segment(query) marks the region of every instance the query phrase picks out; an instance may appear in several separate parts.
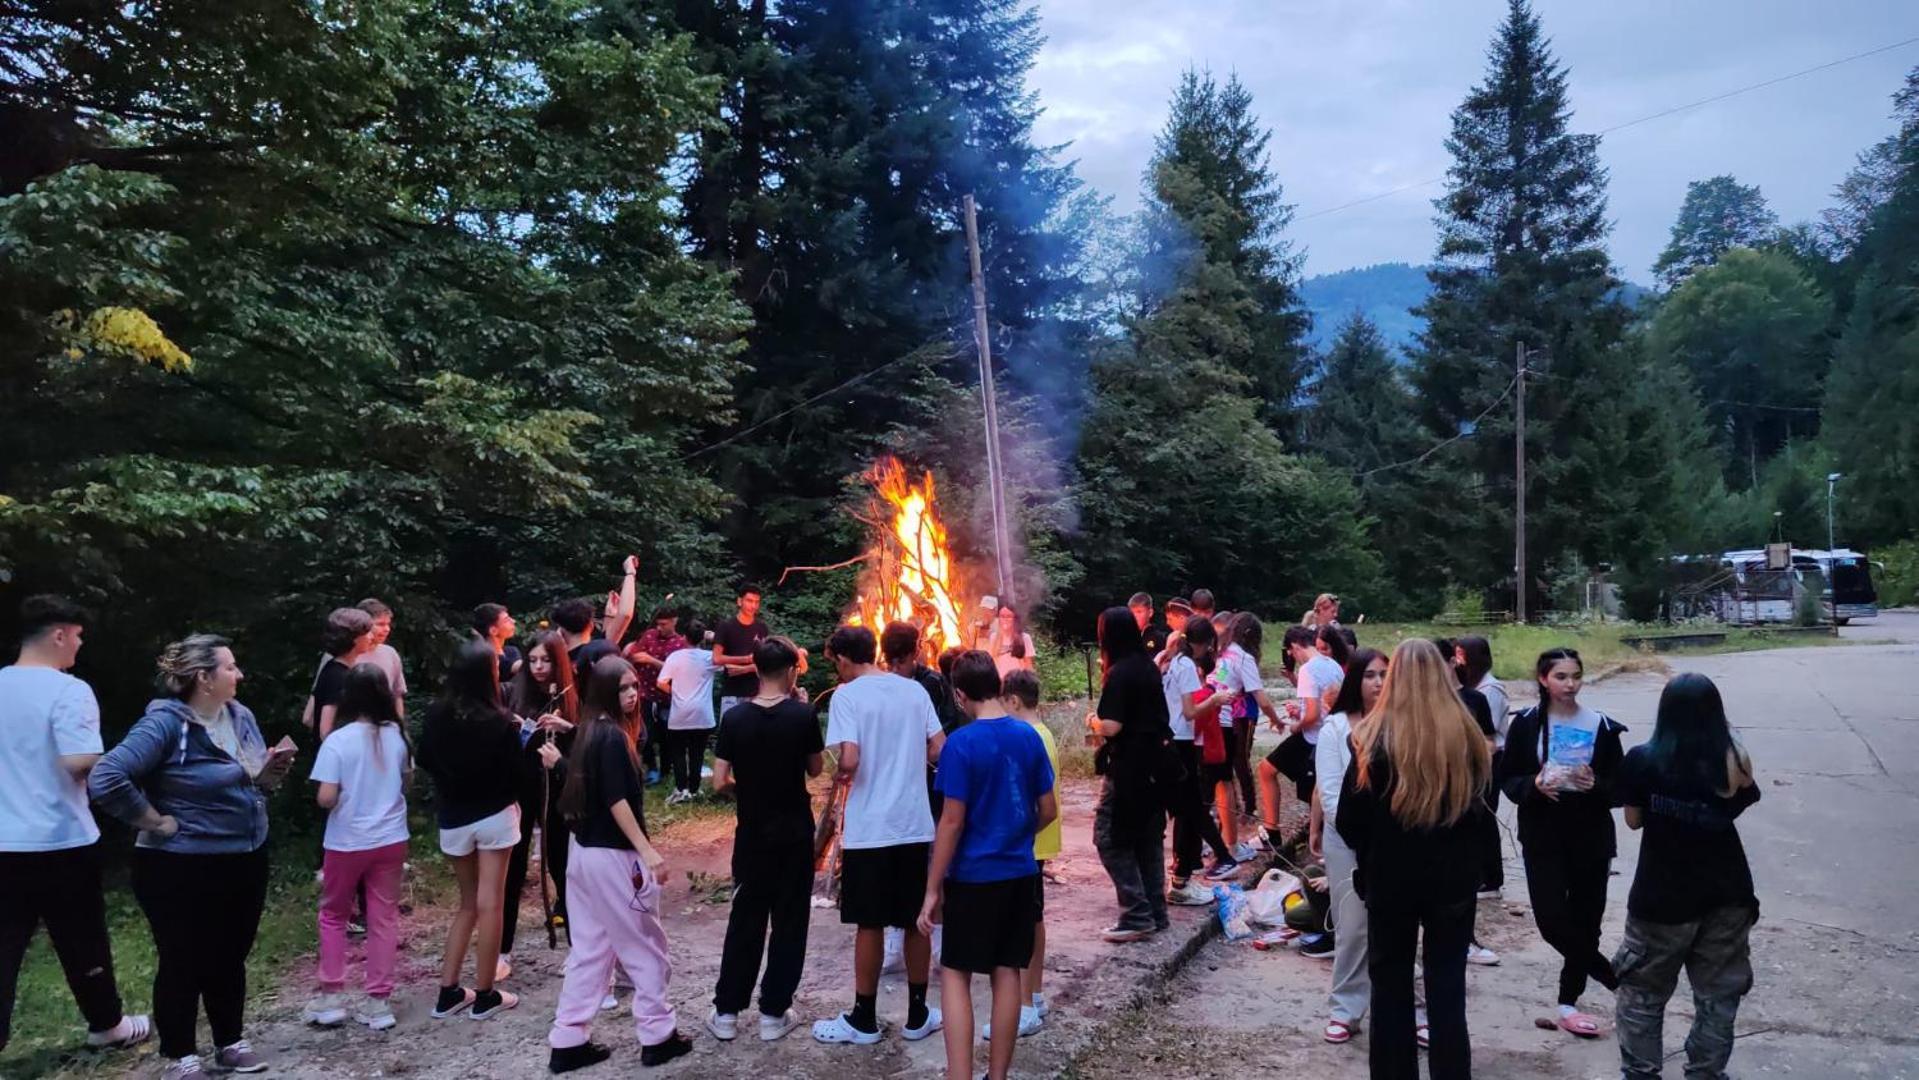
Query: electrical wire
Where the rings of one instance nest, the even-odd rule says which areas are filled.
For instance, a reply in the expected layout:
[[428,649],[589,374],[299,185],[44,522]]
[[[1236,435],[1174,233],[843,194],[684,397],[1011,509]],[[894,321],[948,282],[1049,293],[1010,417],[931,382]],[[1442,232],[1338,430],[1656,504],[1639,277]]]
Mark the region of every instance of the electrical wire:
[[1496,398],[1456,434],[1435,444],[1415,457],[1355,473],[1356,478],[1363,479],[1376,474],[1423,463],[1446,446],[1470,438],[1477,433],[1479,423],[1502,404],[1518,384],[1519,377],[1517,373]]
[[685,460],[689,461],[732,443],[862,381],[910,360],[918,360],[924,363],[935,363],[954,358],[959,353],[949,353],[943,356],[927,357],[919,350],[915,350],[852,377],[769,417],[688,454]]
[[[1690,102],[1670,107],[1604,128],[1590,134],[1601,136],[1610,134],[1679,113],[1773,86],[1918,43],[1919,35],[1809,67],[1742,86]],[[1445,181],[1446,176],[1442,175],[1401,185],[1379,193],[1295,217],[1295,223],[1313,220]],[[1523,164],[1530,160],[1530,155],[1516,163]]]

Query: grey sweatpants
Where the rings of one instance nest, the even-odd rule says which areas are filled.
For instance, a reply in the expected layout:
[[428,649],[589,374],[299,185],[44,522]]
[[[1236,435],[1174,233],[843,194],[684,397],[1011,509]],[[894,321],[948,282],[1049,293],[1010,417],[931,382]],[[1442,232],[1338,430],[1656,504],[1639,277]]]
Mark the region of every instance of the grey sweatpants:
[[1755,920],[1752,908],[1742,907],[1716,908],[1699,921],[1677,924],[1654,923],[1628,916],[1624,939],[1613,963],[1620,981],[1616,994],[1617,1030],[1624,1080],[1659,1080],[1664,1053],[1662,1041],[1664,1010],[1676,987],[1678,973],[1683,965],[1694,994],[1695,1018],[1685,1044],[1687,1059],[1684,1074],[1689,1080],[1723,1080],[1733,1047],[1735,1022],[1740,999],[1753,987],[1749,948],[1749,931]]

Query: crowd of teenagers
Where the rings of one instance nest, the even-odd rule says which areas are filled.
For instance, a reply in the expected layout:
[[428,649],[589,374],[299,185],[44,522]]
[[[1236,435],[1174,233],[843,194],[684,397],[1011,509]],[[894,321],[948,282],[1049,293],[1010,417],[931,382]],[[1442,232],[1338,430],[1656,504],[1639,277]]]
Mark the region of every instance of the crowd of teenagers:
[[[372,599],[328,615],[305,718],[318,739],[307,780],[325,812],[312,1023],[390,1029],[414,768],[432,777],[439,845],[459,885],[430,1016],[484,1021],[520,1003],[506,988],[536,831],[543,929],[569,945],[548,1041],[555,1074],[607,1061],[591,1025],[627,984],[642,1066],[663,1065],[692,1049],[668,999],[668,942],[660,911],[668,856],[648,838],[645,789],[671,782],[670,803],[700,798],[712,738],[711,792],[735,804],[732,902],[705,1031],[733,1041],[758,987],[757,1035],[772,1042],[794,1030],[820,852],[836,844],[839,919],[854,928],[852,1006],[811,1026],[818,1042],[869,1045],[885,1038],[876,1003],[889,932],[898,934],[908,993],[899,1033],[909,1041],[943,1033],[950,1080],[973,1077],[977,1030],[994,1080],[1008,1076],[1017,1039],[1044,1027],[1046,865],[1062,851],[1055,733],[1041,720],[1033,641],[1011,607],[1000,607],[971,648],[929,657],[914,625],[840,626],[824,645],[838,682],[815,703],[797,686],[809,653],[766,627],[752,588],[710,634],[663,609],[632,639],[636,562],[629,559],[599,618],[593,601],[563,601],[528,641],[504,606],[481,604],[432,704],[410,733],[403,660],[386,642],[394,613]],[[1598,1038],[1606,1029],[1578,1006],[1591,980],[1614,991],[1623,1077],[1659,1076],[1664,1009],[1684,966],[1696,997],[1687,1075],[1722,1077],[1751,971],[1746,941],[1759,908],[1733,819],[1759,798],[1751,767],[1709,679],[1682,674],[1665,687],[1651,741],[1626,753],[1620,724],[1580,702],[1582,661],[1562,647],[1537,658],[1538,704],[1513,711],[1484,637],[1402,642],[1389,655],[1359,646],[1330,595],[1279,636],[1280,661],[1269,664],[1262,621],[1199,590],[1157,611],[1143,592],[1097,619],[1102,689],[1084,724],[1100,786],[1091,835],[1119,909],[1103,940],[1124,946],[1169,928],[1168,905],[1214,904],[1213,888],[1280,845],[1281,822],[1298,798],[1308,821],[1298,952],[1331,963],[1326,1041],[1349,1043],[1370,1011],[1372,1076],[1415,1077],[1421,1048],[1433,1078],[1470,1076],[1465,965],[1498,963],[1472,936],[1477,901],[1502,895],[1499,797],[1515,803],[1528,895],[1542,938],[1562,956],[1556,1023],[1571,1036]],[[267,794],[290,776],[300,744],[269,744],[237,695],[243,677],[229,641],[199,633],[168,645],[158,660],[158,695],[118,745],[106,751],[93,691],[71,674],[90,617],[71,602],[43,595],[22,605],[19,659],[0,670],[0,1047],[4,1047],[25,946],[43,922],[96,1048],[132,1046],[158,1032],[165,1080],[268,1067],[245,1039],[246,965],[268,892]],[[157,951],[152,1018],[122,1012],[106,923],[95,809],[136,829],[131,882]],[[1621,947],[1610,961],[1599,942],[1618,809],[1644,835]],[[831,812],[816,818],[810,787],[832,751]],[[365,933],[360,993],[348,994],[349,935]],[[1251,749],[1261,720],[1281,737],[1256,766]],[[990,984],[989,1015],[973,1016],[972,976]],[[214,1045],[203,1059],[195,1032],[203,1008]],[[935,960],[942,971],[938,1006],[927,995]]]

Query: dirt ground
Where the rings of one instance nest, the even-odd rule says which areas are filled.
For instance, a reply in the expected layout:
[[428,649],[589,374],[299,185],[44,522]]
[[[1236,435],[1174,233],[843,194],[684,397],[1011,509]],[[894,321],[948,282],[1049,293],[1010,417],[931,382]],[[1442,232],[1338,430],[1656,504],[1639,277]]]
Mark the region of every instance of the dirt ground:
[[[677,1009],[681,1030],[694,1038],[695,1053],[648,1075],[695,1078],[774,1075],[802,1080],[838,1080],[933,1074],[945,1064],[941,1038],[906,1043],[898,1034],[907,1000],[903,973],[883,976],[878,1010],[888,1037],[872,1047],[824,1046],[810,1038],[810,1022],[845,1009],[851,1002],[851,929],[839,923],[837,910],[814,908],[807,965],[795,1008],[808,1023],[775,1044],[761,1043],[748,1018],[741,1038],[726,1045],[704,1031],[728,911],[726,887],[733,821],[724,815],[694,818],[661,830],[660,841],[671,862],[663,906],[674,971],[668,997]],[[399,1025],[375,1034],[355,1024],[324,1030],[300,1022],[299,1010],[311,993],[311,962],[296,964],[276,990],[259,996],[249,1018],[248,1039],[272,1065],[271,1076],[307,1080],[397,1077],[437,1080],[545,1075],[548,1030],[563,970],[564,948],[550,952],[538,927],[538,893],[528,891],[513,976],[503,986],[521,995],[519,1007],[486,1022],[429,1018],[446,918],[443,908],[424,907],[407,918],[399,986],[392,999]],[[1048,888],[1046,987],[1052,1011],[1043,1032],[1021,1041],[1015,1069],[1020,1076],[1055,1076],[1113,1019],[1148,1000],[1213,933],[1211,908],[1172,908],[1173,930],[1132,946],[1107,946],[1096,935],[1115,918],[1114,895],[1090,843],[1095,787],[1088,779],[1063,784],[1064,849]],[[613,1075],[638,1068],[639,1050],[623,994],[621,1010],[604,1013],[593,1037],[615,1049],[616,1058],[584,1075]],[[158,1066],[150,1051],[127,1063],[126,1075],[147,1075]],[[976,1012],[983,1018],[988,1003],[985,982],[976,979]],[[360,969],[357,942],[349,978]],[[936,1005],[940,994],[936,971],[931,996]]]

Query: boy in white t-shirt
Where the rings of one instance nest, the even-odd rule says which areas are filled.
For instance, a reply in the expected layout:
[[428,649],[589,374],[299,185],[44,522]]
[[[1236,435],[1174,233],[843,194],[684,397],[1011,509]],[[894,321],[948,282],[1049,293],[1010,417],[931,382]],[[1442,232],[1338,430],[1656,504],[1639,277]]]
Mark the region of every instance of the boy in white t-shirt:
[[665,800],[669,806],[698,798],[707,743],[716,725],[713,692],[716,674],[725,669],[715,663],[714,653],[704,649],[679,649],[665,658],[656,684],[671,695],[666,732],[666,755],[676,788]]
[[42,595],[28,598],[19,610],[22,639],[17,663],[0,669],[0,1049],[8,1043],[18,974],[35,927],[43,922],[61,960],[68,984],[88,1025],[87,1045],[96,1048],[130,1046],[149,1038],[152,1028],[147,1015],[124,1016],[116,982],[99,869],[98,830],[88,806],[87,778],[103,750],[98,703],[87,684],[65,672],[77,658],[88,616],[84,609],[62,598]]
[[374,1030],[388,1029],[396,1023],[387,1001],[393,987],[399,940],[399,901],[409,838],[406,795],[412,772],[412,758],[389,679],[380,667],[362,663],[347,675],[335,714],[337,725],[321,745],[309,778],[318,784],[317,803],[329,812],[323,840],[325,850],[319,923],[319,995],[302,1011],[306,1021],[328,1027],[343,1023],[350,1012],[344,990],[349,924],[357,895],[364,891],[366,924],[365,999],[351,1008],[351,1015]]
[[927,793],[925,766],[937,762],[945,737],[931,699],[919,683],[876,667],[877,637],[866,627],[839,626],[826,645],[841,681],[831,697],[826,743],[838,753],[837,783],[846,787],[842,848],[841,922],[855,925],[855,1004],[852,1010],[815,1023],[813,1035],[820,1042],[873,1044],[882,1038],[875,1012],[886,927],[905,930],[904,954],[909,995],[904,1038],[919,1040],[941,1030],[941,1014],[925,1004],[932,945],[917,925],[926,884],[935,829]]

